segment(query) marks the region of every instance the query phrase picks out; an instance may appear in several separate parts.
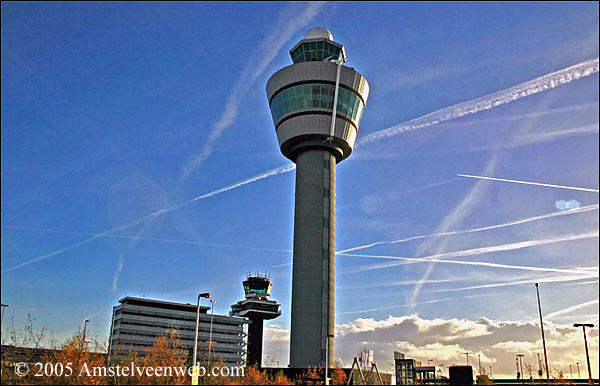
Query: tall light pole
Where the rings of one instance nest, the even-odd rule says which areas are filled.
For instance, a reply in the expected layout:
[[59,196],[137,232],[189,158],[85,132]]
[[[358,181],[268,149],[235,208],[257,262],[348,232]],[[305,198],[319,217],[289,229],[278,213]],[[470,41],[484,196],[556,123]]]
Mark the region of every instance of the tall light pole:
[[522,359],[524,356],[524,354],[517,354],[517,362],[520,363],[520,372],[522,379],[524,379],[524,375]]
[[209,367],[210,369],[212,351],[212,347],[213,343],[212,338],[213,322],[214,314],[214,305],[216,304],[216,300],[212,299],[210,300],[211,304],[211,318],[210,322],[209,339],[209,349],[208,353],[209,361]]
[[593,328],[594,326],[593,324],[577,323],[576,323],[572,326],[577,327],[582,327],[583,331],[584,340],[585,346],[586,356],[588,371],[588,376],[589,376],[588,380],[589,384],[593,384],[593,382],[590,363],[589,354],[585,329],[586,327]]
[[576,362],[578,374],[578,379],[581,379],[580,369],[579,362]]
[[326,342],[326,346],[325,365],[325,385],[329,385],[328,369],[329,365],[329,343],[328,345],[329,339],[334,339],[334,335],[332,334],[328,334]]
[[[1,305],[2,311],[1,310],[0,327],[0,333],[1,335],[2,327],[3,318],[5,311],[5,309],[11,307],[9,306],[11,305],[2,303]],[[1,337],[0,339],[1,341]]]
[[84,344],[85,346],[86,340],[87,326],[89,322],[90,321],[86,319],[84,322],[83,334],[82,339],[81,347],[82,349]]
[[199,322],[200,306],[201,298],[211,298],[210,293],[202,293],[198,295],[197,302],[196,318],[195,331],[195,335],[193,355],[193,366],[192,385],[198,385],[198,374],[199,370],[197,364],[197,359],[198,337]]
[[5,312],[5,309],[11,307],[9,306],[11,305],[2,303],[1,305],[2,309],[0,323],[0,329],[3,321],[3,317]]
[[540,322],[541,333],[543,345],[544,356],[546,375],[547,379],[547,383],[550,383],[549,370],[548,363],[546,346],[543,325],[543,320],[540,300],[539,291],[539,283],[535,283],[536,290],[538,307]]

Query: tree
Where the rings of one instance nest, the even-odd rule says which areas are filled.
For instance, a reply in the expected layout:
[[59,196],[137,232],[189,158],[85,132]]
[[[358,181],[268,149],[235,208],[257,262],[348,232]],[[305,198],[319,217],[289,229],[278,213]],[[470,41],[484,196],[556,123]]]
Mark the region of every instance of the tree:
[[346,373],[339,367],[337,367],[332,370],[331,371],[331,380],[332,384],[337,385],[345,385],[347,380],[347,378]]
[[[49,371],[44,370],[44,377],[41,378],[43,384],[73,385],[95,385],[106,384],[108,380],[96,369],[104,368],[105,364],[105,357],[101,346],[97,341],[91,342],[84,341],[83,333],[79,330],[58,349],[45,357],[42,361],[46,367],[46,363],[53,364],[53,369]],[[90,346],[94,348],[94,353],[90,348]]]

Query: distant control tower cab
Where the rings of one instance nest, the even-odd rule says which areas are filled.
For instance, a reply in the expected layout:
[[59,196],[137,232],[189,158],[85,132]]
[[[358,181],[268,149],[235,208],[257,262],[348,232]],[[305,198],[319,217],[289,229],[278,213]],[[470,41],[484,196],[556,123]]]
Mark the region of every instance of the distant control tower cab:
[[318,27],[309,30],[305,37],[290,50],[293,64],[283,68],[272,75],[267,84],[267,95],[280,148],[284,156],[296,163],[296,193],[294,227],[292,299],[290,351],[290,368],[332,365],[334,356],[335,240],[335,192],[336,164],[347,158],[352,152],[369,92],[368,81],[352,68],[345,67],[346,57],[344,46],[334,41],[333,36],[327,29]]
[[272,287],[272,283],[267,275],[249,274],[243,284],[245,296],[245,300],[240,301],[232,306],[231,316],[245,317],[249,318],[251,322],[248,329],[248,334],[247,365],[255,365],[262,366],[263,327],[264,321],[276,318],[281,315],[280,306],[277,302],[269,299]]

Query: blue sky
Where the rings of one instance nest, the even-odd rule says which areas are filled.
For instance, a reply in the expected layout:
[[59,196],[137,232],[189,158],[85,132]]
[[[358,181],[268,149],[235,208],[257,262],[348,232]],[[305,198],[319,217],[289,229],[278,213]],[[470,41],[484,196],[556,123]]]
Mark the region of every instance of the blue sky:
[[[274,282],[273,298],[281,302],[283,314],[267,331],[266,348],[282,362],[287,362],[285,332],[289,325],[293,215],[294,171],[278,174],[198,200],[110,233],[141,238],[101,237],[71,248],[89,237],[290,163],[279,152],[265,93],[266,81],[274,71],[291,63],[288,51],[313,26],[325,26],[347,50],[348,64],[369,79],[371,91],[358,138],[446,107],[477,98],[598,57],[598,3],[275,3],[2,3],[1,202],[2,302],[13,305],[6,315],[21,327],[28,312],[60,337],[68,336],[88,317],[92,333],[103,339],[108,334],[111,306],[126,294],[192,303],[199,291],[211,291],[218,302],[216,312],[225,313],[242,295],[241,281],[248,270],[269,271]],[[398,257],[423,257],[497,246],[498,251],[470,253],[444,259],[549,268],[545,271],[495,268],[483,265],[424,263],[379,267],[399,260],[339,255],[337,261],[336,321],[341,331],[356,331],[356,326],[398,326],[394,318],[412,318],[423,325],[436,320],[470,326],[481,318],[522,324],[537,318],[532,282],[541,278],[544,313],[556,313],[557,327],[583,319],[598,321],[598,220],[598,193],[459,178],[462,173],[598,189],[598,70],[594,74],[491,109],[358,146],[352,156],[337,167],[337,251],[371,243],[491,226],[557,213],[557,200],[576,200],[584,211],[480,231],[380,245],[349,253]],[[347,332],[335,354],[348,360],[368,341],[384,356],[390,354],[385,340],[414,355],[448,355],[447,361],[460,361],[448,352],[484,343],[456,342],[437,349],[428,343],[393,337],[350,337]],[[502,354],[482,349],[481,353],[500,366]],[[22,264],[62,249],[67,250],[15,269]],[[588,270],[590,274],[556,272],[551,269]],[[537,336],[527,336],[521,343],[535,346]],[[499,286],[457,290],[491,284]]]

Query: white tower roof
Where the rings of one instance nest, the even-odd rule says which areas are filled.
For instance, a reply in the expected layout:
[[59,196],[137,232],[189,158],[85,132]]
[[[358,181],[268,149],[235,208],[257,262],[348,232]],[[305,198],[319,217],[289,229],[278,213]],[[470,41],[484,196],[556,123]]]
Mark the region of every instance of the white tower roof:
[[321,27],[314,27],[307,32],[304,38],[305,39],[326,38],[333,41],[333,36],[331,32],[325,28]]

